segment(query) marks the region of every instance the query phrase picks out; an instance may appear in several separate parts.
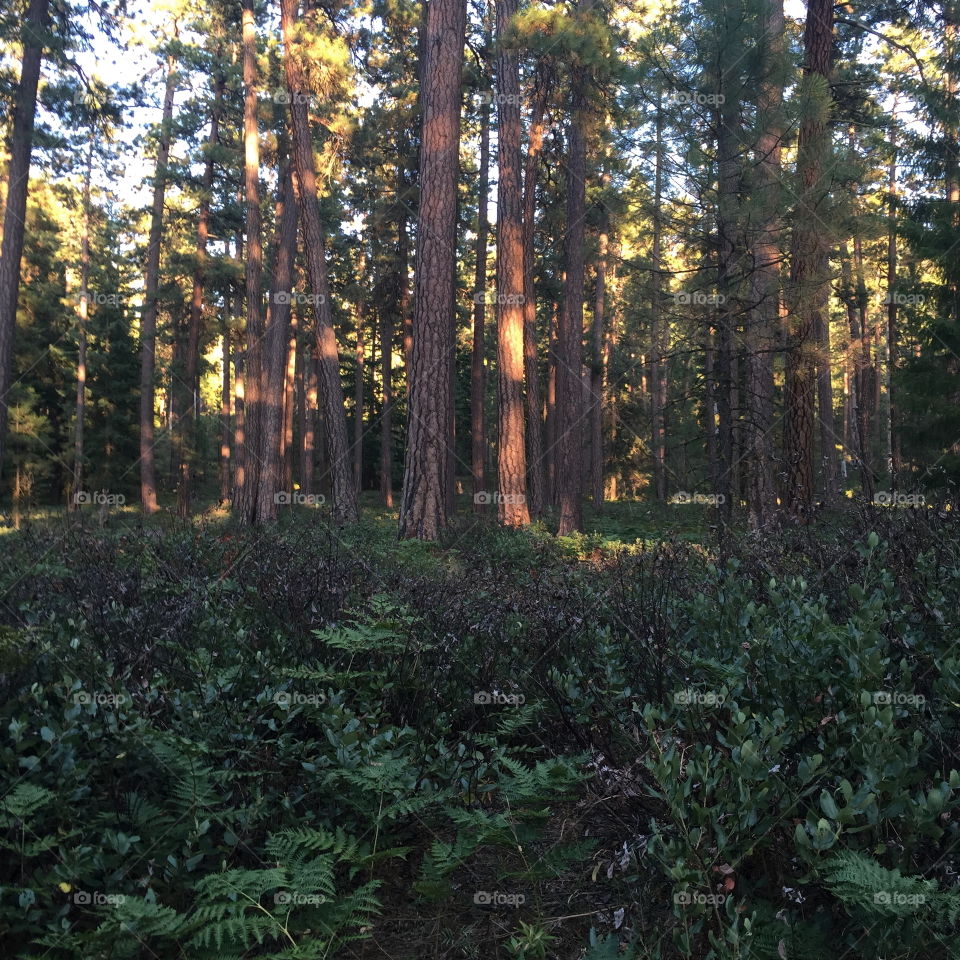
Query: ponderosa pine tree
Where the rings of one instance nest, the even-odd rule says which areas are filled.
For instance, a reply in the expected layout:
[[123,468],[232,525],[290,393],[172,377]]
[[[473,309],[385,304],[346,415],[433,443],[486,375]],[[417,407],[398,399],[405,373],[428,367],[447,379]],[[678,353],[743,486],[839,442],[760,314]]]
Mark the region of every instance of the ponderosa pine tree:
[[415,298],[408,410],[407,445],[399,528],[401,538],[436,540],[446,524],[450,461],[449,452],[453,400],[449,372],[453,350],[454,284],[461,89],[466,17],[466,0],[431,0],[427,6],[421,70],[421,116],[420,197],[415,268]]

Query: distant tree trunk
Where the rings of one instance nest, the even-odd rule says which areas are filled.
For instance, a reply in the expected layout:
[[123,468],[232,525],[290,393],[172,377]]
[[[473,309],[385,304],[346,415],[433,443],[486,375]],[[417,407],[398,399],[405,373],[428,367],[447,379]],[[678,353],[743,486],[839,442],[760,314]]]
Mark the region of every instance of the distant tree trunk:
[[734,88],[732,69],[721,68],[719,87],[721,99],[716,112],[718,159],[718,194],[717,227],[718,289],[720,296],[716,316],[715,382],[718,419],[717,445],[718,463],[718,485],[712,492],[720,497],[720,515],[729,517],[733,506],[737,465],[734,448],[734,345],[736,334],[738,287],[741,270],[739,242],[740,226],[740,198],[742,190],[742,133],[738,90]]
[[392,425],[393,394],[392,375],[393,327],[391,323],[391,313],[387,310],[381,310],[379,315],[380,325],[382,398],[382,407],[380,445],[380,492],[384,505],[389,509],[393,509],[393,496]]
[[763,9],[762,32],[766,40],[763,62],[764,72],[757,98],[757,110],[762,126],[754,153],[754,189],[759,209],[758,223],[753,236],[746,365],[746,405],[745,444],[746,495],[750,525],[754,530],[767,525],[775,515],[777,504],[774,470],[774,447],[770,433],[774,415],[774,385],[773,358],[777,340],[780,278],[780,255],[781,151],[783,136],[782,102],[783,92],[782,62],[785,39],[783,0],[768,0]]
[[227,312],[223,319],[221,329],[222,354],[221,417],[221,432],[219,466],[219,500],[222,505],[230,498],[231,482],[231,376],[230,366],[231,362],[230,346],[229,307],[229,298],[227,304]]
[[785,447],[787,472],[784,505],[793,516],[808,518],[812,507],[814,486],[813,449],[814,395],[816,385],[818,336],[829,299],[828,240],[822,227],[828,191],[830,142],[826,122],[830,107],[818,101],[828,95],[825,87],[831,74],[833,37],[833,0],[808,0],[804,39],[805,58],[803,84],[807,99],[799,133],[797,170],[801,191],[795,215],[791,247],[791,296],[790,340],[787,353]]
[[604,205],[598,241],[598,248],[596,268],[596,282],[592,331],[591,384],[591,493],[594,510],[602,505],[604,494],[604,459],[603,450],[604,322],[608,247],[609,215],[608,209]]
[[663,217],[661,213],[664,175],[663,140],[663,130],[664,122],[662,104],[658,100],[656,116],[654,207],[652,214],[651,282],[651,342],[650,385],[653,476],[655,496],[660,503],[667,500],[665,457],[665,426],[664,422],[666,389],[665,346],[669,336],[669,323],[664,324],[662,314],[663,299],[662,246]]
[[461,76],[465,35],[466,0],[429,0],[425,33],[422,95],[422,126],[420,172],[420,198],[415,277],[416,286],[407,445],[399,529],[401,538],[437,539],[446,522],[449,429],[453,402],[449,366],[454,346],[453,335],[458,160],[460,133]]
[[520,91],[517,51],[507,40],[507,34],[518,7],[517,0],[496,0],[498,117],[498,187],[496,264],[497,269],[498,467],[498,519],[504,525],[514,527],[529,524],[530,517],[526,499],[526,450],[523,383],[524,375],[524,274],[523,251]]
[[260,160],[257,99],[258,85],[254,0],[243,0],[242,17],[244,107],[244,125],[243,136],[245,160],[244,173],[246,217],[246,351],[244,375],[244,452],[242,464],[236,472],[233,507],[240,523],[256,523],[259,495],[260,464],[259,455],[264,443],[261,388],[263,383],[263,348],[264,330],[261,299],[262,249],[259,179]]
[[156,345],[157,300],[163,219],[163,211],[172,128],[172,115],[177,76],[174,56],[167,57],[167,73],[153,189],[153,195],[147,251],[144,302],[140,331],[141,374],[140,379],[140,487],[142,509],[148,515],[158,510],[154,443],[154,384]]
[[281,452],[283,490],[294,491],[294,428],[297,354],[298,334],[298,316],[291,312],[288,334],[283,391],[283,422]]
[[311,494],[315,491],[316,449],[318,394],[318,368],[315,347],[308,347],[304,361],[304,425],[301,444],[301,467],[300,474],[301,490],[306,494]]
[[84,428],[86,403],[87,329],[89,293],[90,249],[90,230],[91,212],[90,207],[94,141],[92,133],[88,147],[82,199],[81,263],[78,320],[78,351],[73,476],[69,509],[76,509],[75,495],[81,491],[83,474],[84,442]]
[[[357,319],[354,389],[353,472],[355,486],[359,495],[362,484],[362,464],[364,385],[365,359],[365,348],[363,326],[366,311],[365,305],[361,303],[358,308]],[[364,269],[361,265],[361,277]]]
[[30,0],[23,26],[23,48],[20,77],[14,97],[13,119],[9,145],[8,178],[2,237],[0,244],[0,473],[3,467],[8,420],[9,395],[12,386],[13,356],[26,212],[26,208],[39,76],[48,25],[48,0]]
[[292,494],[292,486],[285,475],[284,445],[286,421],[286,378],[288,366],[288,346],[290,335],[298,218],[291,165],[288,157],[281,160],[280,189],[274,248],[274,263],[261,358],[260,405],[260,444],[256,451],[260,466],[257,472],[256,523],[275,521],[278,514],[277,494]]
[[319,376],[326,436],[326,449],[331,472],[334,520],[339,523],[353,523],[359,519],[357,495],[351,470],[342,384],[340,379],[339,354],[330,299],[324,235],[317,198],[316,176],[306,100],[308,91],[301,54],[294,41],[297,0],[281,0],[281,23],[286,52],[284,58],[287,84],[291,97],[292,134],[295,175],[310,285],[314,296],[314,312],[320,367]]
[[854,287],[847,243],[840,245],[841,275],[841,287],[846,307],[850,337],[850,349],[853,373],[850,388],[853,435],[857,460],[864,492],[868,500],[872,500],[874,492],[873,474],[870,463],[868,415],[870,403],[869,396],[869,351],[866,330],[862,324],[858,301],[858,292]]
[[538,83],[534,93],[523,182],[523,216],[524,299],[523,304],[524,332],[524,371],[527,419],[526,431],[527,441],[530,515],[535,518],[542,516],[547,500],[543,416],[537,348],[537,309],[534,279],[535,257],[534,250],[537,176],[545,131],[544,119],[548,89],[548,79],[542,72],[538,72]]
[[178,427],[180,439],[178,506],[178,516],[189,517],[190,510],[192,474],[196,468],[195,434],[198,415],[196,396],[203,315],[203,303],[206,274],[207,247],[209,231],[209,219],[214,170],[214,154],[219,141],[219,126],[225,80],[219,73],[214,80],[214,94],[202,181],[197,233],[196,261],[194,266],[190,321],[188,336],[184,379],[191,398],[189,415],[181,418]]
[[475,245],[475,264],[471,369],[471,460],[473,495],[473,512],[484,512],[484,504],[478,495],[485,491],[486,428],[485,421],[485,319],[487,295],[487,265],[489,162],[489,139],[490,105],[486,102],[481,106],[478,206],[478,224]]
[[[567,190],[565,246],[564,250],[566,273],[563,302],[558,332],[557,394],[557,491],[560,511],[558,534],[564,535],[583,530],[582,491],[582,466],[580,428],[583,413],[581,376],[583,323],[586,155],[585,150],[585,129],[587,121],[586,89],[588,80],[588,67],[576,59],[570,68],[571,100],[566,186]],[[592,0],[579,0],[578,9],[588,11]]]
[[551,310],[550,321],[548,355],[547,390],[545,405],[546,460],[547,502],[552,506],[557,506],[557,487],[556,482],[557,404],[556,399],[558,345],[557,340],[559,326],[560,304],[556,301]]
[[[897,395],[894,379],[898,350],[898,329],[896,296],[897,284],[897,246],[896,223],[897,181],[896,112],[896,102],[891,119],[890,137],[891,153],[888,170],[888,224],[886,278],[887,296],[887,339],[888,343],[887,370],[887,386],[889,407],[887,430],[890,455],[889,471],[891,490],[896,490],[902,467],[901,439],[898,418]],[[956,199],[960,203],[960,193]]]

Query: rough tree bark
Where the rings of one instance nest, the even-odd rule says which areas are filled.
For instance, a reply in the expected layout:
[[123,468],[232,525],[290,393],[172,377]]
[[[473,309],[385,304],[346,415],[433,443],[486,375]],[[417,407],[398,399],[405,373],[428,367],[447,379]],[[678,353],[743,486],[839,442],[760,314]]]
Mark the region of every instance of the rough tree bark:
[[832,64],[833,32],[833,0],[808,0],[804,40],[805,54],[803,84],[808,98],[800,125],[797,166],[801,192],[796,211],[791,246],[791,311],[786,370],[786,394],[787,404],[784,440],[787,473],[784,493],[786,510],[796,518],[809,518],[813,503],[814,479],[813,458],[814,408],[818,349],[817,334],[830,293],[828,266],[829,239],[826,235],[824,219],[828,180],[829,137],[826,123],[830,107],[824,102]]
[[302,230],[313,302],[319,361],[319,383],[324,412],[326,448],[332,483],[333,517],[337,523],[355,523],[360,515],[352,474],[343,393],[339,367],[339,354],[329,294],[328,270],[323,229],[319,209],[313,151],[307,106],[308,92],[301,52],[295,39],[297,0],[281,0],[281,26],[285,47],[284,66],[291,104],[294,187],[298,197]]
[[27,198],[38,85],[46,31],[48,24],[48,0],[30,0],[23,28],[23,49],[20,80],[15,93],[13,121],[10,139],[7,192],[0,249],[0,473],[3,467],[8,416],[9,396],[12,386],[13,356]]
[[422,126],[420,172],[420,191],[415,278],[416,285],[406,458],[399,530],[401,538],[437,539],[446,522],[449,428],[452,407],[450,361],[453,348],[454,286],[458,158],[460,135],[461,78],[466,18],[466,0],[431,0],[427,13],[422,70]]
[[487,292],[487,245],[489,224],[488,217],[490,103],[485,101],[481,107],[478,204],[478,224],[475,245],[475,263],[471,371],[471,465],[473,493],[473,511],[479,513],[484,511],[483,499],[478,495],[485,491],[486,432],[485,401],[485,323]]
[[[583,418],[581,377],[583,324],[586,155],[585,150],[585,129],[587,121],[586,91],[589,68],[575,58],[570,69],[571,97],[566,185],[567,190],[565,242],[564,254],[566,270],[563,303],[558,330],[556,456],[556,484],[560,514],[557,534],[564,535],[583,530],[582,491],[582,457],[580,431]],[[585,12],[590,8],[590,0],[580,0],[577,7]]]
[[518,7],[517,0],[496,0],[498,127],[497,285],[498,430],[498,519],[503,525],[515,527],[531,522],[526,500],[526,448],[523,387],[524,369],[524,276],[523,253],[520,94],[518,55],[507,35]]
[[779,306],[781,169],[783,80],[782,60],[785,40],[783,0],[768,0],[763,9],[761,21],[764,41],[762,75],[757,98],[757,109],[761,127],[754,154],[754,191],[760,213],[752,237],[752,265],[747,323],[745,461],[748,516],[751,527],[757,529],[769,523],[775,515],[777,507],[773,441],[774,391],[773,355],[776,348]]
[[219,142],[219,127],[225,81],[219,73],[214,80],[214,94],[202,181],[197,233],[196,261],[193,269],[191,309],[184,376],[185,390],[190,392],[190,414],[181,417],[178,427],[180,434],[180,450],[178,498],[178,515],[186,518],[190,512],[192,474],[195,468],[195,436],[198,413],[195,393],[198,379],[199,353],[202,330],[210,206],[213,181],[215,152]]
[[163,218],[163,211],[172,128],[172,114],[177,75],[173,56],[168,56],[164,98],[153,189],[150,227],[147,247],[144,301],[140,332],[140,483],[141,505],[144,512],[150,514],[158,511],[157,495],[154,430],[154,387],[158,303],[157,299]]
[[524,332],[524,372],[527,419],[526,428],[530,515],[535,518],[542,516],[547,500],[543,405],[541,394],[537,344],[537,310],[534,277],[535,256],[534,249],[537,179],[545,132],[544,118],[550,78],[539,68],[534,90],[523,184],[523,210],[522,215],[523,237],[524,297],[523,306]]

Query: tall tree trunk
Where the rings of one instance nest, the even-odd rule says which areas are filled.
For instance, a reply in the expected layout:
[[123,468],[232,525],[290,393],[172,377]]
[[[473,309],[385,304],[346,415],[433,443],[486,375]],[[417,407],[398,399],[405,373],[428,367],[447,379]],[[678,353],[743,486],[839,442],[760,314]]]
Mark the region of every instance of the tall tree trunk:
[[[891,490],[896,490],[902,467],[901,439],[898,419],[897,392],[894,380],[898,349],[898,325],[896,296],[897,288],[897,244],[896,221],[897,188],[896,102],[891,117],[890,139],[891,153],[888,169],[888,218],[886,278],[887,296],[887,339],[888,343],[887,360],[888,421],[887,426],[888,446],[890,454],[889,470]],[[960,203],[960,193],[956,200]]]
[[745,427],[746,495],[750,526],[755,529],[765,526],[774,516],[777,508],[773,442],[774,390],[773,358],[777,343],[780,277],[780,257],[781,151],[783,136],[782,106],[784,81],[782,64],[785,39],[783,0],[767,0],[762,13],[762,34],[766,41],[763,50],[763,74],[757,98],[757,109],[762,129],[754,153],[754,186],[759,215],[752,242],[752,269],[750,281],[746,367],[746,422]]
[[295,178],[309,278],[314,301],[314,314],[320,366],[319,374],[320,390],[323,404],[327,454],[331,472],[334,520],[339,523],[355,523],[359,517],[357,495],[351,470],[342,384],[340,379],[339,354],[329,294],[328,270],[323,229],[319,209],[313,151],[306,100],[308,91],[302,58],[303,52],[294,40],[297,0],[281,0],[281,23],[285,49],[284,63],[291,104],[293,153]]
[[2,238],[0,242],[0,473],[3,469],[10,394],[12,386],[13,356],[27,198],[38,84],[48,21],[49,0],[30,0],[23,28],[23,49],[20,78],[15,95],[8,170],[8,179]]
[[260,468],[259,454],[263,446],[261,391],[263,380],[263,342],[264,332],[261,297],[262,253],[259,174],[260,164],[257,99],[258,95],[258,78],[254,0],[243,0],[242,22],[244,106],[244,184],[246,215],[246,354],[244,368],[244,456],[235,476],[234,510],[241,523],[256,523]]
[[599,509],[603,502],[604,490],[603,413],[604,337],[604,323],[609,223],[609,213],[605,204],[602,209],[602,218],[599,230],[592,335],[591,378],[590,388],[591,412],[591,494],[594,510]]
[[308,495],[313,494],[315,487],[315,480],[317,449],[318,368],[315,345],[306,346],[306,355],[304,359],[304,425],[301,444],[301,463],[300,476],[301,490]]
[[478,206],[478,224],[475,245],[475,265],[471,367],[471,460],[474,512],[484,512],[484,503],[479,494],[485,491],[486,434],[485,399],[485,320],[487,297],[487,247],[488,231],[489,143],[490,104],[485,101],[481,107]]
[[281,440],[282,486],[284,490],[294,491],[294,422],[296,402],[295,396],[298,336],[298,316],[292,312],[288,328],[288,342],[286,346],[285,376],[283,386],[283,418]]
[[225,503],[230,498],[231,482],[231,375],[230,369],[231,359],[231,346],[229,321],[230,313],[230,301],[228,297],[227,310],[221,325],[222,359],[221,410],[219,472],[219,504]]
[[284,446],[286,377],[288,365],[288,345],[290,334],[298,217],[290,158],[283,158],[281,165],[274,262],[261,358],[260,407],[260,443],[256,449],[259,463],[257,473],[256,522],[269,522],[277,518],[278,494],[292,495],[292,486],[285,477],[283,450]]
[[82,221],[78,323],[78,351],[74,451],[72,494],[69,503],[71,509],[76,508],[76,494],[81,491],[83,472],[84,444],[84,429],[86,405],[87,329],[89,296],[91,197],[91,186],[94,142],[92,132],[88,147],[82,199]]
[[868,425],[869,399],[869,358],[867,343],[867,333],[861,323],[857,291],[854,286],[850,259],[847,243],[842,243],[840,247],[842,299],[845,303],[850,334],[850,365],[852,369],[850,380],[850,418],[854,440],[854,446],[864,494],[869,502],[873,499],[874,491],[873,474],[870,465]]
[[828,239],[823,224],[828,193],[830,140],[826,124],[831,108],[823,102],[832,67],[833,27],[833,0],[808,0],[804,38],[805,58],[802,88],[806,95],[804,114],[800,124],[797,168],[801,191],[796,210],[791,247],[791,312],[786,374],[787,405],[784,442],[787,472],[784,505],[793,516],[808,518],[812,507],[814,484],[813,459],[814,398],[817,366],[817,337],[829,299]]
[[498,115],[498,190],[496,259],[497,273],[498,414],[498,519],[504,525],[514,527],[529,524],[530,516],[526,501],[526,449],[523,384],[524,372],[524,274],[523,251],[520,94],[518,58],[515,48],[508,44],[507,34],[518,7],[517,0],[496,0]]
[[[363,460],[362,456],[363,434],[364,381],[365,365],[365,348],[363,326],[365,320],[366,308],[362,302],[358,307],[357,316],[356,346],[354,380],[353,463],[354,484],[359,495],[362,485],[362,472]],[[361,277],[364,269],[361,262]]]
[[665,324],[662,316],[663,298],[662,247],[663,218],[661,210],[662,204],[664,170],[663,131],[664,121],[662,103],[658,101],[656,112],[654,208],[652,214],[651,282],[651,346],[650,379],[652,450],[654,491],[657,500],[662,503],[667,500],[665,453],[665,408],[666,392],[665,347],[669,339],[669,322]]
[[729,516],[732,510],[736,482],[734,476],[737,467],[734,450],[734,349],[741,268],[738,238],[740,234],[740,197],[742,189],[742,132],[740,120],[740,91],[735,87],[733,69],[721,68],[719,81],[720,101],[716,114],[718,158],[718,200],[717,223],[718,290],[720,295],[716,319],[717,336],[715,357],[716,391],[718,418],[717,448],[718,458],[718,485],[712,492],[719,497],[721,516]]
[[186,518],[190,514],[191,480],[196,465],[195,436],[198,415],[196,397],[202,324],[211,195],[213,181],[215,152],[219,141],[219,126],[225,80],[219,73],[214,79],[214,94],[202,181],[197,233],[196,261],[193,272],[191,308],[184,379],[191,398],[189,414],[178,425],[180,436],[178,515]]
[[557,435],[557,397],[556,392],[557,380],[558,334],[559,329],[560,307],[559,301],[555,301],[551,306],[548,353],[547,389],[545,403],[545,413],[546,459],[547,501],[552,507],[557,505],[556,461]]
[[524,371],[527,420],[526,425],[530,515],[535,518],[542,516],[547,500],[543,413],[537,350],[537,308],[534,278],[535,256],[534,247],[537,179],[545,132],[544,119],[548,89],[548,78],[543,71],[537,71],[538,82],[534,92],[523,183],[523,212],[522,216],[524,285],[523,315],[524,321]]
[[142,510],[149,515],[157,511],[157,496],[154,429],[154,385],[156,350],[157,301],[163,220],[163,211],[172,128],[172,115],[177,76],[174,56],[167,57],[167,72],[154,180],[150,227],[147,250],[144,301],[140,332],[140,489]]
[[[560,512],[558,534],[564,535],[583,530],[582,491],[582,465],[580,428],[583,417],[581,376],[583,324],[586,155],[585,150],[585,129],[587,122],[586,90],[588,81],[588,66],[576,58],[570,67],[571,101],[566,187],[567,194],[565,244],[565,277],[563,304],[558,331],[557,395],[557,492]],[[586,14],[591,9],[591,0],[578,0],[578,9]]]
[[389,310],[382,310],[379,317],[380,322],[382,400],[382,407],[380,441],[380,492],[384,505],[389,509],[393,509],[393,496],[392,423],[393,397],[392,377],[393,327],[391,323],[391,315]]
[[454,346],[453,333],[458,163],[460,128],[461,77],[465,36],[466,0],[429,0],[422,67],[422,126],[420,172],[420,189],[415,278],[416,287],[405,472],[399,528],[401,538],[437,539],[446,522],[449,428],[453,403],[449,365]]

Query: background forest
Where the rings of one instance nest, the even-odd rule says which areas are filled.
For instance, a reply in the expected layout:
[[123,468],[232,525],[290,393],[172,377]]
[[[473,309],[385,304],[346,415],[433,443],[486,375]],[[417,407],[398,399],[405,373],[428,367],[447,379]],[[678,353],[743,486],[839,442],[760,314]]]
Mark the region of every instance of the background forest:
[[960,629],[960,89],[960,2],[529,0],[161,0],[141,6],[73,0],[11,0],[0,13],[0,953],[22,960],[505,958],[591,960],[946,960],[960,956]]

